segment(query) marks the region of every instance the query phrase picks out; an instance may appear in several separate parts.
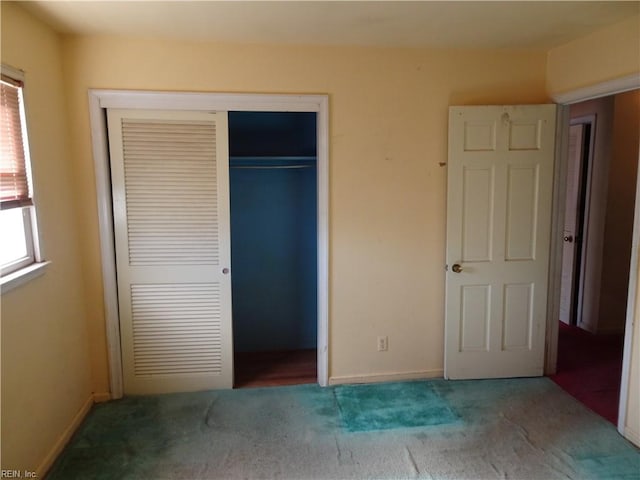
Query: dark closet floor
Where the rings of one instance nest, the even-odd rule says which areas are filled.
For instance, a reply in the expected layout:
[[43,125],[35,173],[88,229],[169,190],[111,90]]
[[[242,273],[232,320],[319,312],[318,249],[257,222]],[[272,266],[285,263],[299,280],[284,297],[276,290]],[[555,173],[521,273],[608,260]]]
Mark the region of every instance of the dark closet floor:
[[586,406],[612,423],[617,424],[623,350],[624,334],[596,335],[574,326],[569,326],[561,322],[559,332],[557,373],[549,378]]
[[234,356],[234,387],[238,388],[304,384],[317,383],[317,352],[314,348],[307,350],[298,350],[271,352],[236,352]]

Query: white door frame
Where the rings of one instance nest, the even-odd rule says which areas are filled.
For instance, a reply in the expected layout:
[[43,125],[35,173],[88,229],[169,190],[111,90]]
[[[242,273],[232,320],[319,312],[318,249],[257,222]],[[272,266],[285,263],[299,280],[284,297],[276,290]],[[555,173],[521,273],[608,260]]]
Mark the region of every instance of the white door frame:
[[[598,84],[552,96],[553,101],[559,104],[555,174],[554,201],[552,216],[552,234],[550,260],[549,285],[545,374],[556,373],[559,320],[562,248],[562,229],[564,225],[564,211],[566,192],[567,159],[568,153],[569,105],[640,88],[640,77],[637,73]],[[626,412],[629,389],[633,327],[635,312],[638,305],[637,291],[638,273],[638,245],[640,241],[640,170],[639,168],[636,189],[636,197],[628,296],[625,331],[618,423],[617,427],[620,434],[625,435]]]
[[322,386],[328,385],[329,265],[329,104],[328,95],[246,94],[163,92],[89,89],[88,96],[96,186],[104,295],[105,315],[111,399],[123,397],[123,380],[117,293],[115,252],[113,237],[113,221],[107,131],[105,108],[210,111],[256,111],[317,112],[317,174],[318,226],[317,230],[318,250],[317,296],[318,302],[317,321],[318,383]]

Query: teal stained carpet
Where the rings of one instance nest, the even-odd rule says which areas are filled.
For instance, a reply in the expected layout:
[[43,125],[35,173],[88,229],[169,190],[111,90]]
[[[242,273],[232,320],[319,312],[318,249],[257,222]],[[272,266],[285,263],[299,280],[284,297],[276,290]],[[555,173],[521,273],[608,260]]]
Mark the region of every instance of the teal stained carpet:
[[636,480],[640,479],[640,452],[618,434],[611,424],[584,407],[547,378],[455,382],[439,380],[374,385],[322,388],[312,385],[134,397],[96,405],[51,470],[46,480],[279,479],[565,479],[585,480],[608,479]]
[[344,429],[350,432],[356,432],[439,425],[450,424],[456,421],[457,417],[448,405],[436,391],[431,383],[423,382],[404,382],[394,383],[338,386],[334,390]]

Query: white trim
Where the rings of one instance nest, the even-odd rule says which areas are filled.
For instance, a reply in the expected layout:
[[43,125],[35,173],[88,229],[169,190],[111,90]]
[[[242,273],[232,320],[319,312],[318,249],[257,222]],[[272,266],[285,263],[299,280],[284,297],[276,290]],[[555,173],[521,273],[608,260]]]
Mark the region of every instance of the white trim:
[[123,385],[122,362],[120,343],[120,328],[118,310],[115,251],[111,191],[111,184],[107,136],[106,117],[100,105],[100,97],[89,91],[90,121],[96,185],[101,254],[101,260],[104,292],[103,297],[104,302],[110,385],[110,391],[112,398],[117,399],[123,397]]
[[112,398],[111,394],[108,392],[101,392],[97,393],[93,393],[93,399],[94,403],[101,403],[106,402],[111,400]]
[[638,307],[637,300],[638,275],[640,240],[640,169],[638,169],[637,176],[634,220],[632,240],[629,278],[625,330],[621,379],[621,386],[619,400],[619,413],[617,426],[619,432],[629,439],[635,435],[635,444],[640,445],[640,440],[637,432],[629,428],[626,423],[630,377],[632,344],[634,332],[634,326],[636,311]]
[[92,89],[88,92],[97,199],[104,290],[105,316],[109,361],[111,398],[116,399],[123,396],[122,364],[117,297],[117,292],[109,166],[106,125],[104,109],[109,108],[209,111],[282,111],[317,112],[318,152],[317,166],[318,204],[318,276],[317,282],[318,314],[318,383],[322,386],[328,386],[329,290],[329,118],[328,111],[329,103],[327,95],[243,94],[124,91]]
[[566,197],[567,162],[563,161],[568,155],[569,117],[569,108],[561,105],[557,109],[556,136],[554,171],[553,198],[548,280],[548,297],[544,375],[551,375],[556,373],[557,363],[558,338],[559,324],[553,319],[559,319],[563,245],[562,234],[564,227],[564,217]]
[[628,426],[627,425],[624,435],[626,439],[627,439],[638,447],[640,447],[640,432]]
[[158,92],[115,90],[90,90],[89,94],[99,97],[100,108],[142,109],[182,110],[199,111],[278,111],[301,112],[319,112],[328,106],[328,99],[326,95],[253,94],[210,93],[190,92]]
[[317,123],[317,153],[318,157],[317,170],[318,205],[317,212],[318,241],[317,248],[317,308],[318,321],[317,336],[317,372],[319,385],[323,387],[328,386],[329,367],[328,363],[329,315],[329,208],[330,204],[329,193],[329,103],[328,96],[320,96]]
[[28,266],[4,276],[0,278],[0,289],[2,295],[44,274],[47,266],[52,262],[47,261],[43,262],[32,263]]
[[409,372],[359,375],[330,377],[329,382],[330,385],[352,384],[375,383],[397,381],[418,380],[422,379],[441,378],[443,377],[444,369],[434,369],[432,370],[425,370]]
[[94,402],[93,396],[90,396],[81,407],[65,430],[62,433],[44,459],[36,469],[36,478],[44,478],[45,475],[66,446],[73,435],[79,427],[93,406]]
[[640,88],[640,73],[635,73],[626,76],[567,92],[552,95],[552,99],[556,103],[567,105],[602,97]]

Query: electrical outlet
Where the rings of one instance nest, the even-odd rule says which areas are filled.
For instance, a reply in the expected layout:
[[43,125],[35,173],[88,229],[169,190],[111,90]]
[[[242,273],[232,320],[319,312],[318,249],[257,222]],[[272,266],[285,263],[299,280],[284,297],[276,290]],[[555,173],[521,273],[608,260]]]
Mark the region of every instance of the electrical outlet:
[[387,351],[388,349],[388,337],[386,336],[379,336],[377,339],[377,348],[379,352]]

